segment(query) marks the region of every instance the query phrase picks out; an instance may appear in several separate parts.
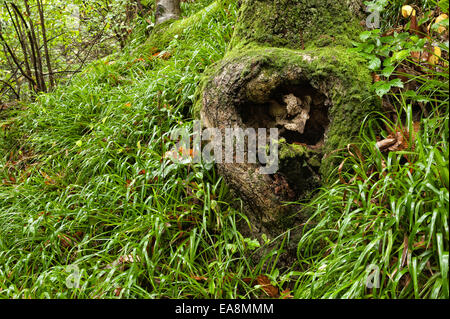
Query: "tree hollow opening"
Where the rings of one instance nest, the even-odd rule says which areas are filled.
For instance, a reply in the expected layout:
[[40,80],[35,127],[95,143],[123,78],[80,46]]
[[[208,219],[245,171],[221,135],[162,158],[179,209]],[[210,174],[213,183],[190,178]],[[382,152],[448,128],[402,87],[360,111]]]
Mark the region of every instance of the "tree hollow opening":
[[238,110],[243,122],[246,127],[259,128],[278,128],[280,138],[284,138],[288,144],[298,143],[314,148],[320,147],[323,143],[325,134],[330,123],[328,116],[328,111],[331,104],[327,97],[309,84],[305,82],[298,84],[290,84],[281,86],[269,92],[267,96],[257,98],[264,103],[249,100],[241,104]]

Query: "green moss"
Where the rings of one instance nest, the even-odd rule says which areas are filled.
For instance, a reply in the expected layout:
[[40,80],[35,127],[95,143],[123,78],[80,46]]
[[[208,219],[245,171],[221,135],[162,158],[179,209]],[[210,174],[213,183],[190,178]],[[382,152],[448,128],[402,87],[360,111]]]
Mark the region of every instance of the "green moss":
[[167,47],[170,42],[177,36],[182,37],[185,30],[191,25],[200,24],[204,21],[209,21],[212,15],[217,14],[218,11],[223,10],[223,1],[216,1],[204,9],[200,11],[188,18],[179,20],[169,20],[155,26],[151,35],[145,44],[146,47],[155,47],[161,50]]
[[357,36],[361,30],[359,22],[345,1],[327,0],[244,0],[241,8],[241,12],[232,43],[233,47],[240,44],[256,43],[278,47],[285,47],[299,49],[312,46],[341,45],[339,44],[349,45],[351,40]]
[[301,145],[293,144],[289,144],[280,140],[279,143],[279,157],[280,161],[290,158],[303,157],[307,152],[306,147],[305,147]]

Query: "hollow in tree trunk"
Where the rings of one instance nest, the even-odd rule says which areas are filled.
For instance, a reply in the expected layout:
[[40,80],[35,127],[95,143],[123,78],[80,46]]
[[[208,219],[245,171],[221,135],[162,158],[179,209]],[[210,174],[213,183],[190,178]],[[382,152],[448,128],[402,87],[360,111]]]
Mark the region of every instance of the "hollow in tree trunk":
[[263,233],[272,239],[287,229],[303,223],[309,217],[301,204],[283,205],[287,202],[299,202],[308,200],[316,189],[325,184],[339,164],[334,157],[335,151],[354,141],[364,117],[371,111],[378,109],[378,105],[370,92],[371,76],[363,61],[348,50],[352,46],[351,41],[357,39],[362,29],[361,22],[364,18],[361,0],[243,0],[230,49],[222,60],[208,70],[202,84],[201,98],[195,108],[206,127],[219,128],[225,136],[225,128],[278,128],[278,172],[271,174],[260,174],[263,165],[259,163],[217,163],[218,170],[233,191],[242,199],[250,225],[242,225],[241,232],[248,236],[260,238]]

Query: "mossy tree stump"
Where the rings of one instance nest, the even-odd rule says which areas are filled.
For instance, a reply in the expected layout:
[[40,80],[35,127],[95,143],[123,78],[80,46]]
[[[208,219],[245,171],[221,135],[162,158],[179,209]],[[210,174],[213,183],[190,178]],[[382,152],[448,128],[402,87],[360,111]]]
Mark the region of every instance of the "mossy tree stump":
[[307,199],[313,189],[317,189],[336,167],[336,163],[329,154],[351,142],[357,135],[364,117],[378,106],[370,93],[371,76],[364,63],[348,50],[361,31],[362,8],[360,0],[337,1],[333,0],[243,0],[230,49],[224,58],[207,71],[202,85],[201,98],[196,105],[205,126],[221,129],[239,127],[244,129],[279,127],[279,169],[275,174],[262,175],[257,172],[261,164],[241,163],[217,163],[218,170],[230,187],[243,200],[251,226],[251,232],[245,227],[240,231],[258,237],[263,233],[273,237],[290,227],[303,222],[307,216],[299,212],[299,205],[282,205],[286,202]]

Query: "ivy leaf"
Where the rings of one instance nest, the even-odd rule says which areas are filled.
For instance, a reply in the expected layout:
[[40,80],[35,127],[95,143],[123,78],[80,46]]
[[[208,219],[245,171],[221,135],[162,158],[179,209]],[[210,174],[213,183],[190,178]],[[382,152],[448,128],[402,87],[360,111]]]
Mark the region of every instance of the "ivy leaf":
[[409,50],[400,50],[402,51],[395,52],[393,55],[392,59],[395,61],[399,61],[403,60],[410,55],[410,54]]
[[366,53],[370,53],[375,49],[375,45],[374,44],[371,44],[367,45],[364,49],[364,50]]
[[365,31],[361,33],[359,37],[362,41],[364,41],[368,39],[371,35],[372,34],[371,31]]
[[389,83],[391,87],[396,87],[403,88],[404,86],[404,85],[401,79],[400,78],[396,78],[396,79],[390,81]]
[[375,91],[378,96],[381,97],[388,93],[390,91],[391,87],[392,86],[388,83],[390,82],[381,81],[375,83],[379,85],[377,85]]
[[373,70],[378,69],[379,69],[381,65],[381,60],[377,57],[373,57],[375,58],[372,58],[368,65],[369,69]]
[[393,66],[389,66],[385,68],[384,68],[381,74],[386,77],[390,77],[392,73],[395,69],[395,67]]

